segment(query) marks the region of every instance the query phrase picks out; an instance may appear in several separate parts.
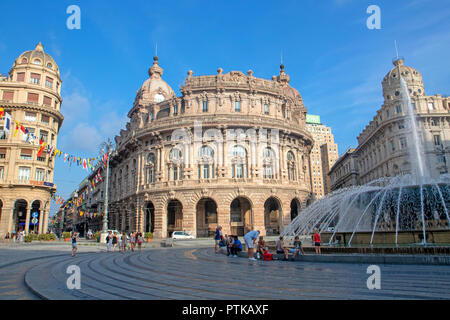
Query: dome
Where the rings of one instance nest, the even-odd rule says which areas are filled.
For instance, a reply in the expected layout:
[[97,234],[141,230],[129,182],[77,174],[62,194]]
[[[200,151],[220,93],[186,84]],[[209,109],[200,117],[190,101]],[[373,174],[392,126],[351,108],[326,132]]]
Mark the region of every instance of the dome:
[[399,58],[393,61],[394,68],[389,71],[383,79],[382,83],[383,91],[384,95],[387,100],[391,100],[394,97],[399,95],[398,91],[400,87],[400,76],[404,79],[413,95],[420,95],[424,94],[424,86],[421,73],[417,70],[411,67],[404,65],[404,58]]
[[41,65],[42,67],[46,67],[53,70],[59,74],[59,68],[53,58],[48,54],[44,52],[43,45],[40,43],[38,43],[35,49],[30,51],[27,51],[21,54],[16,60],[13,67],[20,65]]
[[157,103],[173,98],[175,94],[172,88],[161,78],[163,73],[163,69],[159,65],[157,56],[155,56],[153,65],[149,70],[149,79],[146,80],[138,91],[136,98],[136,103],[140,105],[147,105],[153,103]]

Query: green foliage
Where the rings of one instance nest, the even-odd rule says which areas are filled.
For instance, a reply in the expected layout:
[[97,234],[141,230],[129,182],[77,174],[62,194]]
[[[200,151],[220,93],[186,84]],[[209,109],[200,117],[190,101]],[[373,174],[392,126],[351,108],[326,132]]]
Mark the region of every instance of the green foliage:
[[31,242],[33,241],[33,237],[31,233],[30,235],[25,236],[24,238],[24,242]]
[[63,232],[63,237],[64,239],[69,238],[71,238],[71,232]]
[[55,240],[56,238],[57,237],[53,234],[49,233],[47,234],[39,234],[38,239],[41,241],[46,241]]
[[154,238],[153,237],[153,233],[149,232],[145,232],[147,233],[144,233],[144,238],[147,239],[149,238],[150,239]]

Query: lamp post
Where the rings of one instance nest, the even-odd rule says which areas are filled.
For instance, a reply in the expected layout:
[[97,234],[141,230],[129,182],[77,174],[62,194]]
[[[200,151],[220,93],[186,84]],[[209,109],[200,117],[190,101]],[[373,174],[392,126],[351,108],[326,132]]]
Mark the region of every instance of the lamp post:
[[109,198],[108,200],[109,188],[109,167],[110,157],[113,151],[114,146],[111,140],[108,137],[108,140],[104,142],[100,145],[100,148],[101,154],[107,154],[106,174],[105,191],[104,209],[103,220],[100,242],[103,243],[107,240],[106,239],[108,232],[108,204]]

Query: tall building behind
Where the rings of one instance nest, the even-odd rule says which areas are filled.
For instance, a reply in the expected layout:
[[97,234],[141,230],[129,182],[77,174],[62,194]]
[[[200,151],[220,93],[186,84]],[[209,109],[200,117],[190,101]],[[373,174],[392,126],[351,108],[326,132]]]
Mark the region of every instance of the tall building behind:
[[328,193],[329,193],[331,188],[328,173],[330,169],[338,158],[338,148],[334,141],[334,137],[331,131],[331,128],[322,124],[320,120],[320,116],[316,115],[307,114],[306,119],[306,129],[313,135],[314,143],[310,156],[310,162],[311,170],[310,168],[312,191],[317,198],[321,198]]
[[426,95],[421,73],[415,69],[405,65],[403,57],[393,61],[394,66],[383,79],[382,84],[384,103],[373,118],[357,138],[359,144],[352,153],[352,165],[345,168],[341,167],[350,164],[346,161],[339,161],[332,169],[330,173],[333,190],[349,184],[342,180],[344,173],[351,171],[357,178],[357,184],[364,184],[382,177],[390,177],[410,173],[415,167],[413,162],[415,158],[409,156],[409,151],[415,144],[412,134],[412,125],[409,119],[407,107],[403,102],[400,78],[403,78],[406,83],[416,119],[418,134],[424,148],[423,157],[425,163],[426,175],[436,178],[449,172],[450,124],[450,98],[439,94],[433,95]]
[[[8,133],[6,123],[6,116],[0,122],[0,237],[4,237],[6,233],[21,230],[28,232],[45,233],[47,229],[51,197],[57,187],[53,184],[54,162],[44,151],[38,158],[39,140],[45,141],[48,145],[56,146],[58,133],[63,121],[63,116],[60,111],[62,100],[60,93],[62,83],[58,66],[52,57],[44,52],[43,46],[39,43],[34,50],[24,52],[15,61],[8,75],[0,78],[0,106],[11,118],[12,122]],[[28,134],[19,133],[15,136],[15,121],[17,121],[27,130]]]

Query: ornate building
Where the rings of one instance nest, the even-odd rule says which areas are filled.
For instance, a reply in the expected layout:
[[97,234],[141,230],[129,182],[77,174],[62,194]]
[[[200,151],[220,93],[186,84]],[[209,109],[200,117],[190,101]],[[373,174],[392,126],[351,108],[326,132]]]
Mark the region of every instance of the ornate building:
[[439,94],[431,96],[425,94],[424,84],[422,80],[422,75],[416,70],[405,65],[402,57],[393,62],[394,66],[383,79],[382,83],[384,103],[375,116],[358,137],[358,147],[351,153],[351,158],[357,160],[351,165],[355,167],[344,170],[340,167],[349,163],[345,161],[337,161],[330,172],[333,191],[342,185],[341,176],[337,173],[352,172],[353,177],[357,176],[357,184],[364,184],[375,179],[386,176],[388,177],[411,172],[411,165],[408,151],[413,144],[411,129],[407,108],[402,102],[400,78],[401,76],[406,82],[417,121],[419,136],[424,147],[424,158],[428,174],[432,177],[437,178],[442,174],[448,173],[448,166],[450,147],[450,99]]
[[[5,130],[5,120],[0,120],[0,237],[14,230],[21,230],[45,233],[47,229],[51,195],[56,191],[56,187],[53,183],[54,163],[45,152],[37,158],[39,143],[35,144],[27,142],[33,135],[51,145],[56,146],[58,133],[63,121],[63,116],[60,111],[62,101],[60,93],[62,83],[58,66],[50,55],[44,52],[43,46],[39,43],[34,50],[25,52],[16,59],[7,77],[0,78],[0,105],[13,119],[19,121],[31,134],[25,135],[21,132],[14,138],[14,131],[15,125],[12,125],[8,137]],[[38,224],[32,224],[32,216],[36,212],[38,216]]]
[[220,67],[216,75],[196,76],[190,70],[181,91],[182,97],[177,97],[169,85],[161,79],[163,72],[156,56],[149,72],[149,77],[138,91],[134,104],[128,115],[130,121],[116,138],[116,155],[111,158],[109,228],[124,231],[154,232],[155,237],[168,238],[174,230],[184,230],[198,237],[209,236],[219,224],[224,232],[242,235],[250,229],[259,229],[262,234],[276,234],[296,216],[310,194],[309,156],[312,145],[312,137],[305,129],[306,110],[299,92],[289,85],[289,78],[282,64],[279,75],[267,80],[254,77],[251,69],[246,75],[238,71],[224,73]]

